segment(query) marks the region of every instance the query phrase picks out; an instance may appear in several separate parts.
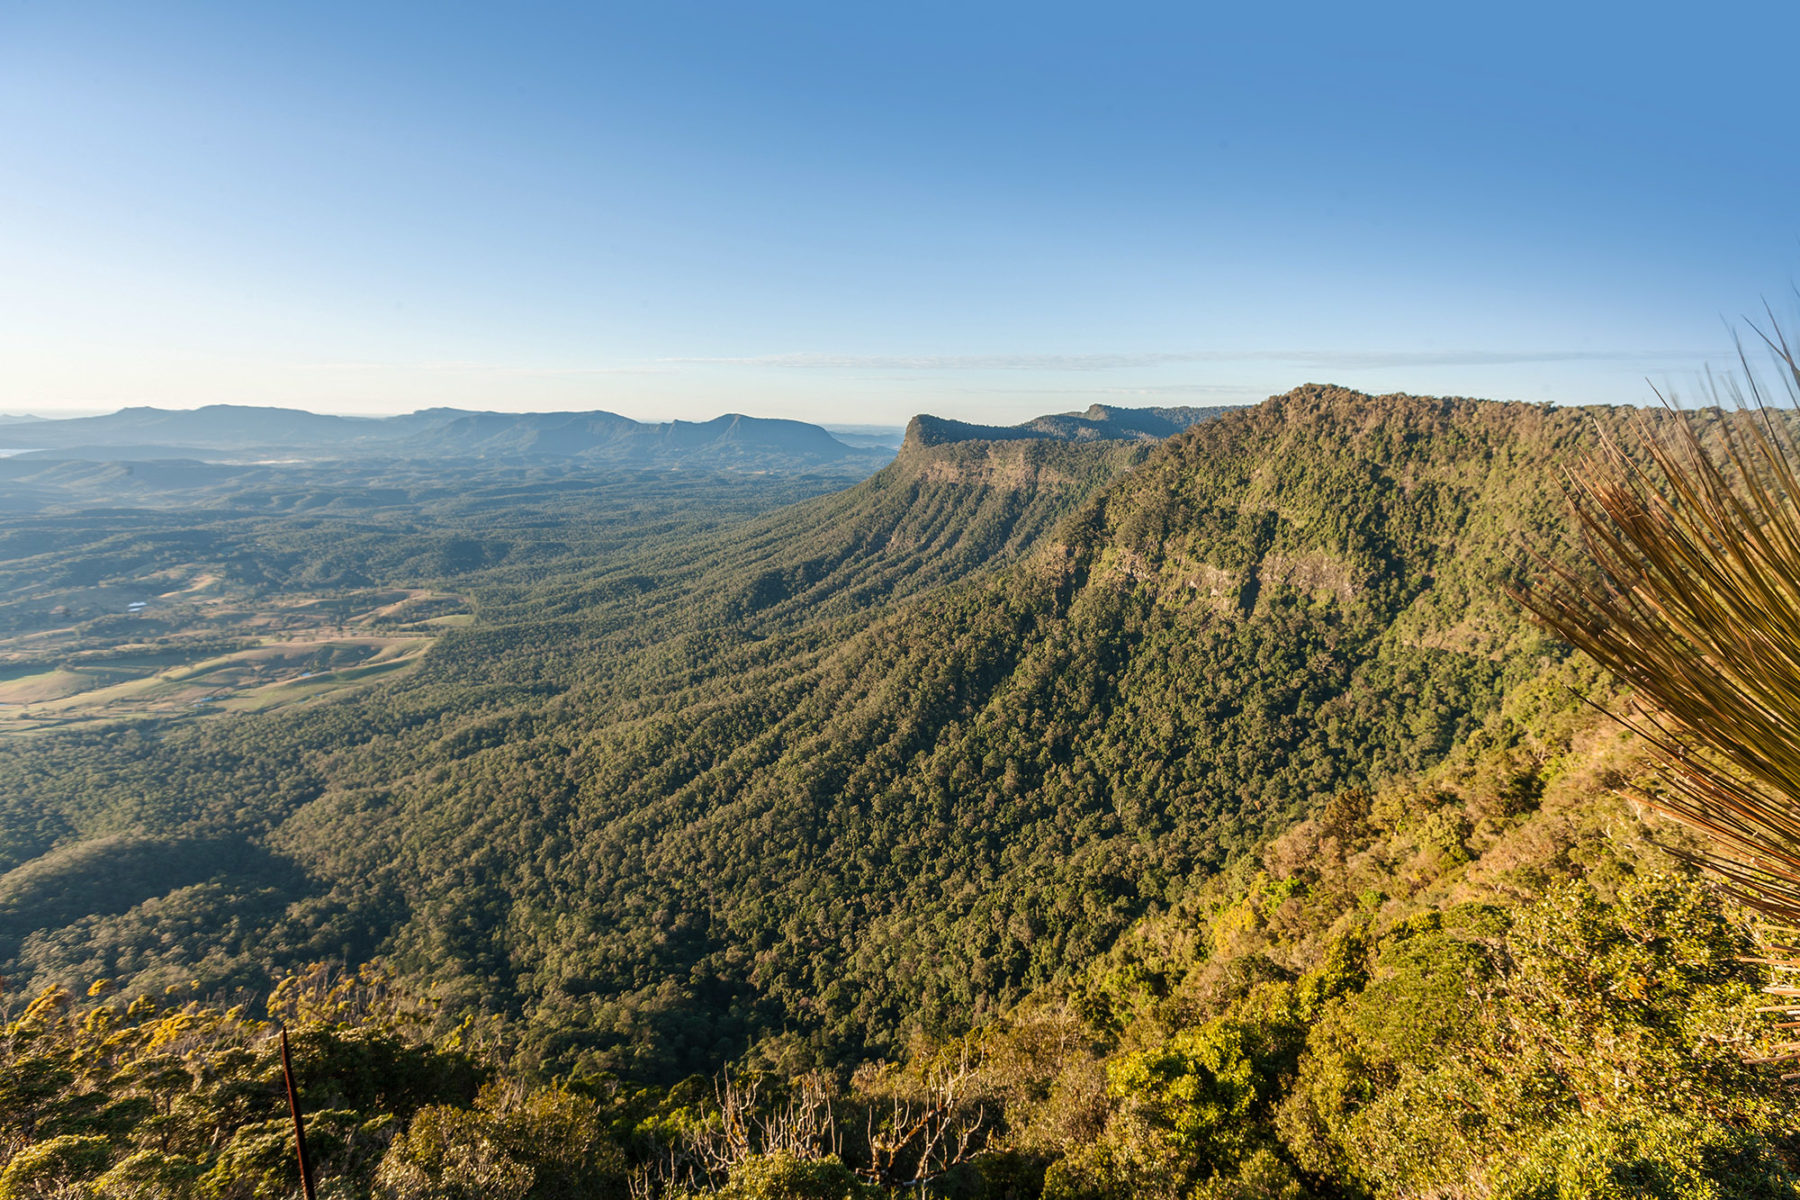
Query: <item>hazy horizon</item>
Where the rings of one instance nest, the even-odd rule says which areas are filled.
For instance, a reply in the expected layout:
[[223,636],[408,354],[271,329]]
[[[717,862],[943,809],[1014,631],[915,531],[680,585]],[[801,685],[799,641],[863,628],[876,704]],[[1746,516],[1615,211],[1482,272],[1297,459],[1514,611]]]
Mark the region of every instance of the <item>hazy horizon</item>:
[[1319,7],[1268,13],[1149,4],[1101,13],[1057,6],[915,6],[890,13],[830,6],[477,9],[320,5],[302,11],[104,3],[10,8],[0,19],[0,262],[0,411],[43,415],[231,403],[367,415],[443,407],[506,411],[612,411],[650,422],[740,412],[821,422],[899,424],[918,411],[995,424],[1106,402],[1130,407],[1254,402],[1314,379],[1359,389],[1572,403],[1646,403],[1652,385],[1691,393],[1703,369],[1729,364],[1727,325],[1768,298],[1786,312],[1796,237],[1783,53],[1800,13],[1771,6],[1750,24],[1640,11],[1628,22],[1548,5],[1488,14]]

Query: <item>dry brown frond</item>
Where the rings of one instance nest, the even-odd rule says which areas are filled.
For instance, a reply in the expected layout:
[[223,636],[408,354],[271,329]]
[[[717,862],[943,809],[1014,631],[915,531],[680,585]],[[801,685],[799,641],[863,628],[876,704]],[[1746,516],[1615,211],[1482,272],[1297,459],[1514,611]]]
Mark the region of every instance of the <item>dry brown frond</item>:
[[[1715,386],[1716,407],[1694,415],[1669,408],[1661,421],[1643,418],[1634,432],[1643,454],[1636,458],[1610,436],[1571,476],[1568,495],[1594,574],[1546,563],[1543,582],[1514,596],[1550,629],[1633,686],[1650,715],[1619,718],[1649,742],[1665,791],[1637,797],[1700,832],[1711,849],[1704,861],[1744,903],[1788,924],[1800,925],[1800,489],[1793,426],[1771,403],[1741,347],[1745,384]],[[1776,326],[1769,335],[1758,332],[1773,354],[1790,401],[1800,399],[1800,365]]]

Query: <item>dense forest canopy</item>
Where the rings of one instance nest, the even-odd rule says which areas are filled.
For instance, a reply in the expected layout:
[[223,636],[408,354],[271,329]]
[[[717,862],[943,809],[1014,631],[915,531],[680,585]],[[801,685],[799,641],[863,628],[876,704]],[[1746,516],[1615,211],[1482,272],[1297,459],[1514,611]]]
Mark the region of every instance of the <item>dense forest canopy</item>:
[[[918,425],[892,464],[844,490],[817,476],[695,478],[534,467],[520,480],[484,467],[438,488],[399,469],[378,488],[314,467],[292,488],[230,480],[177,507],[5,516],[0,606],[0,967],[13,1002],[4,1088],[50,1078],[5,1126],[15,1160],[52,1177],[220,1196],[284,1194],[263,1018],[295,1021],[344,1186],[394,1196],[457,1194],[453,1162],[485,1145],[488,1194],[579,1195],[722,1187],[736,1195],[850,1195],[870,1185],[992,1196],[1569,1195],[1626,1167],[1652,1195],[1787,1195],[1791,1097],[1743,1059],[1759,1042],[1754,933],[1604,794],[1640,766],[1634,748],[1577,701],[1613,687],[1531,626],[1503,593],[1524,571],[1524,546],[1567,555],[1562,464],[1599,429],[1631,444],[1635,412],[1352,393],[1313,385],[1244,410],[1128,421],[1106,413],[1054,436],[974,437]],[[403,1065],[408,1090],[350,1087],[376,1062]],[[333,992],[316,963],[382,968]],[[173,1020],[206,1032],[167,1062]],[[180,1114],[185,1133],[156,1140],[150,1114]],[[211,1093],[233,1079],[245,1099],[233,1117]]]

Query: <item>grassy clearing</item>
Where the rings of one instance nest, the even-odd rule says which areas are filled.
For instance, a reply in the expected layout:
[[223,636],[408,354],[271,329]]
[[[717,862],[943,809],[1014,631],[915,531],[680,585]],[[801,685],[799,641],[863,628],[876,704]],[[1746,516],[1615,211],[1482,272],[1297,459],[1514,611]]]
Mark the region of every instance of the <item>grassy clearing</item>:
[[81,724],[159,717],[202,716],[212,712],[261,711],[312,700],[383,679],[416,664],[434,639],[417,636],[364,636],[270,640],[237,651],[192,662],[136,665],[113,661],[104,668],[54,669],[0,681],[0,735]]
[[28,608],[10,634],[0,635],[0,736],[95,722],[199,716],[220,711],[261,711],[375,683],[413,665],[441,631],[475,621],[466,595],[429,588],[379,587],[311,590],[233,584],[218,567],[195,561],[127,578],[103,578],[81,586],[28,587],[0,599]]
[[57,701],[94,687],[94,681],[89,675],[62,669],[53,669],[24,675],[0,683],[0,705],[31,705]]

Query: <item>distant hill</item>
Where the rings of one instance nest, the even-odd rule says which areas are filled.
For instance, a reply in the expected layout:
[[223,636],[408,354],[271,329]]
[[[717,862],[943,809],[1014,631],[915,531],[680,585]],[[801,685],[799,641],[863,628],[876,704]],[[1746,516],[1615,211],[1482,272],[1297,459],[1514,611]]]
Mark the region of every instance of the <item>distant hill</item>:
[[925,415],[916,416],[906,429],[906,443],[929,446],[973,440],[996,441],[1051,440],[1079,442],[1117,440],[1154,441],[1175,435],[1192,425],[1233,411],[1233,407],[1155,407],[1134,409],[1095,404],[1084,412],[1046,415],[1015,426],[982,425]]
[[818,426],[801,422],[729,414],[704,422],[675,421],[650,425],[607,412],[530,414],[467,413],[427,426],[396,447],[407,455],[552,456],[614,461],[638,461],[697,456],[709,459],[749,463],[766,456],[821,463],[872,457],[866,451],[846,445]]
[[136,407],[103,416],[44,421],[0,422],[0,445],[47,457],[122,461],[182,458],[250,460],[380,458],[548,458],[620,465],[741,470],[824,470],[864,476],[892,457],[887,448],[846,445],[815,424],[729,414],[704,422],[643,423],[611,412],[505,413],[434,409],[388,418],[331,417],[292,409],[216,405],[181,411]]
[[[46,420],[12,421],[0,425],[0,444],[56,449],[144,446],[197,447],[215,450],[233,450],[251,446],[259,447],[345,445],[392,436],[390,419],[356,418],[315,414],[295,409],[231,405],[214,405],[192,410],[168,410],[138,406],[99,416]],[[425,414],[391,418],[392,422],[410,422]]]
[[[606,411],[535,413],[478,412],[441,408],[384,418],[331,416],[281,408],[215,404],[190,411],[132,407],[108,415],[52,420],[0,419],[0,447],[23,451],[21,457],[107,461],[197,460],[245,463],[366,459],[539,459],[586,465],[745,471],[817,471],[862,478],[883,466],[901,444],[890,432],[868,426],[839,436],[808,422],[728,414],[703,422],[646,423]],[[928,446],[977,441],[1148,442],[1160,440],[1224,412],[1223,408],[1118,408],[1096,404],[1083,413],[1045,415],[1018,426],[985,426],[925,415],[915,417],[905,432],[905,443]]]

